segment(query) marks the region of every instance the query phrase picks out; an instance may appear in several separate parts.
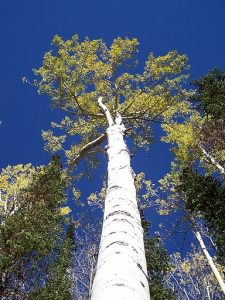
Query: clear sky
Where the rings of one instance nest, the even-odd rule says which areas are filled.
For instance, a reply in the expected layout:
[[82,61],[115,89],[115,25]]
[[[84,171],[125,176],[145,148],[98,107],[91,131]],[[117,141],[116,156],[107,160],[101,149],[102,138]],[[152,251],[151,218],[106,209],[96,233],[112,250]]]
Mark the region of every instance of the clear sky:
[[[86,36],[92,39],[102,38],[109,44],[116,36],[129,37],[137,37],[140,43],[140,60],[144,61],[150,52],[160,55],[174,49],[181,53],[185,53],[189,57],[191,78],[197,78],[215,67],[225,68],[225,0],[121,0],[60,0],[0,0],[0,58],[1,62],[0,73],[0,85],[1,89],[0,98],[0,118],[2,122],[0,126],[1,144],[0,167],[31,162],[35,165],[39,165],[48,161],[48,154],[43,151],[43,142],[40,134],[42,129],[49,129],[55,114],[49,107],[49,98],[38,95],[35,89],[28,85],[23,85],[21,78],[25,76],[32,79],[32,68],[38,68],[41,64],[44,53],[50,49],[51,40],[56,33],[60,35],[66,40],[76,33],[82,38]],[[159,137],[155,136],[155,142],[147,156],[139,155],[133,160],[136,171],[146,170],[147,174],[153,181],[161,177],[169,168],[171,156],[168,151],[168,146],[159,143]]]
[[[0,84],[1,88],[0,101],[1,105],[0,116],[2,123],[0,128],[1,140],[1,146],[0,167],[21,162],[31,162],[35,164],[43,163],[47,156],[42,150],[43,145],[40,135],[41,129],[49,128],[49,122],[54,119],[49,108],[49,103],[46,97],[40,97],[33,88],[22,84],[22,76],[32,77],[32,68],[40,67],[44,52],[50,49],[50,43],[54,35],[58,34],[67,39],[77,32],[82,37],[88,36],[92,39],[97,38],[103,38],[108,44],[117,36],[137,37],[140,42],[140,57],[143,61],[151,50],[156,54],[164,54],[170,50],[175,49],[188,55],[191,67],[190,72],[193,77],[198,77],[214,67],[225,67],[225,0],[142,0],[138,1],[130,0],[110,0],[106,1],[100,0],[37,0],[1,0],[0,5],[0,33],[1,38],[0,49],[1,66],[0,71]],[[159,169],[161,164],[159,160]]]

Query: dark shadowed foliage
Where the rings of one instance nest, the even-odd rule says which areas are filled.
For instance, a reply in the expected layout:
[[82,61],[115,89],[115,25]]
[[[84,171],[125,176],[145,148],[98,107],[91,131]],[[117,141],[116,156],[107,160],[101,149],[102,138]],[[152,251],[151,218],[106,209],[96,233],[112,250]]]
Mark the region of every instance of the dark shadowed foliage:
[[186,203],[186,209],[191,212],[201,216],[205,220],[206,224],[210,231],[211,236],[214,238],[217,246],[217,254],[223,265],[225,261],[224,249],[225,243],[225,218],[224,220],[225,213],[225,189],[220,181],[217,180],[211,176],[206,176],[199,174],[191,169],[185,169],[180,177],[181,182],[177,189],[180,193],[185,193]]
[[69,289],[70,285],[69,279],[67,275],[67,268],[69,267],[70,255],[70,250],[73,244],[71,237],[65,234],[66,217],[61,214],[60,208],[66,200],[65,189],[67,184],[60,164],[60,160],[57,156],[47,167],[40,168],[35,174],[30,185],[25,190],[21,190],[18,196],[19,207],[14,214],[5,216],[2,220],[0,227],[0,289],[1,299],[65,299],[70,299]]

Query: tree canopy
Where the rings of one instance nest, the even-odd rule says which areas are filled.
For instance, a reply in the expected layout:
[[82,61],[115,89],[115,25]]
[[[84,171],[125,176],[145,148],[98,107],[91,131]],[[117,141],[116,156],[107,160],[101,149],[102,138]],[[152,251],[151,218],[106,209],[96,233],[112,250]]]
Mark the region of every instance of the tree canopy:
[[[100,39],[79,41],[77,34],[70,40],[64,41],[61,37],[55,36],[53,40],[54,49],[45,54],[42,67],[33,71],[39,78],[34,81],[40,94],[48,94],[51,98],[52,107],[61,109],[66,115],[60,123],[52,122],[52,127],[62,129],[64,134],[56,136],[51,130],[43,132],[43,137],[47,141],[46,148],[53,152],[64,149],[65,153],[70,165],[74,165],[85,153],[86,157],[96,158],[96,147],[106,139],[105,132],[108,125],[104,113],[100,108],[97,101],[98,97],[102,97],[113,118],[118,112],[127,126],[127,135],[131,136],[134,144],[139,147],[148,147],[152,135],[150,123],[162,118],[169,119],[188,111],[188,93],[182,88],[182,84],[189,76],[183,73],[188,67],[186,55],[180,55],[174,50],[163,56],[156,57],[151,53],[147,59],[142,74],[134,73],[137,66],[138,43],[137,39],[119,38],[115,39],[109,47]],[[67,149],[62,148],[64,142],[71,147]],[[71,141],[70,137],[75,137],[77,142]]]

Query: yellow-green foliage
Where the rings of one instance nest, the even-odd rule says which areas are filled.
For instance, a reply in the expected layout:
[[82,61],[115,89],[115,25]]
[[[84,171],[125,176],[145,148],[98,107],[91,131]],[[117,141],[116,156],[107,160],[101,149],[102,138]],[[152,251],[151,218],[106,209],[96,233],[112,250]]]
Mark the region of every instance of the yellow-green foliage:
[[[202,128],[208,121],[207,117],[202,117],[198,111],[191,109],[186,101],[182,101],[177,105],[177,109],[181,108],[180,115],[181,117],[176,120],[176,118],[168,120],[165,116],[163,121],[165,121],[162,125],[163,130],[165,131],[166,135],[162,137],[162,141],[172,144],[171,149],[175,155],[175,160],[179,165],[180,169],[194,165],[196,162],[205,168],[206,173],[211,174],[217,171],[217,168],[204,153],[202,149],[206,150],[207,153],[212,156],[215,160],[223,165],[223,163],[225,156],[225,150],[219,148],[217,149],[210,150],[210,142],[207,146],[207,138],[204,140],[202,140]],[[166,113],[170,112],[168,109]],[[175,107],[171,108],[175,110]]]
[[152,54],[148,57],[142,74],[134,73],[137,63],[138,43],[137,39],[121,38],[116,38],[109,47],[100,39],[91,41],[87,38],[81,42],[76,34],[71,40],[64,41],[61,37],[55,36],[52,43],[55,48],[45,54],[42,66],[34,71],[39,78],[33,82],[38,88],[39,93],[50,95],[52,106],[61,108],[67,114],[60,123],[52,123],[52,126],[64,130],[64,135],[55,137],[52,131],[43,132],[43,136],[47,143],[46,149],[55,152],[63,149],[62,145],[68,136],[74,136],[78,142],[66,151],[67,158],[71,160],[78,155],[83,146],[105,132],[108,125],[104,114],[100,109],[97,102],[98,97],[102,96],[103,100],[113,117],[119,112],[127,123],[127,127],[132,127],[134,131],[129,133],[138,147],[149,145],[151,133],[149,122],[161,118],[168,120],[185,112],[187,108],[186,99],[188,94],[182,87],[182,83],[188,78],[182,72],[188,68],[186,55],[180,55],[174,50],[163,56],[156,57]]
[[146,63],[145,74],[147,76],[155,80],[160,79],[164,76],[170,74],[179,73],[184,69],[188,67],[187,62],[187,57],[183,55],[179,55],[178,56],[177,51],[172,51],[167,54],[163,56],[159,57],[156,58],[153,53],[151,53]]
[[145,173],[141,172],[135,175],[135,185],[137,193],[137,197],[138,205],[139,209],[143,211],[151,206],[151,202],[152,198],[156,195],[154,184],[149,180],[148,181],[145,177]]
[[24,189],[28,186],[32,179],[33,174],[35,173],[35,168],[30,164],[25,164],[27,165],[18,164],[20,165],[12,166],[8,166],[4,169],[1,170],[0,177],[0,215],[7,215],[11,213],[20,204],[17,198],[18,195],[20,191]]
[[[37,172],[37,170],[39,174],[44,174],[45,170],[43,166],[36,168],[30,164],[23,165],[19,164],[15,166],[8,166],[2,169],[0,173],[0,216],[4,217],[9,216],[15,212],[22,205],[21,200],[20,193],[23,193],[29,186],[34,178],[34,176]],[[70,208],[68,206],[60,208],[60,212],[63,216],[70,213]],[[66,175],[62,173],[63,180]]]
[[198,147],[199,143],[199,136],[202,120],[198,112],[188,116],[188,118],[182,123],[178,122],[174,122],[167,124],[163,124],[162,126],[165,131],[167,135],[161,139],[168,143],[175,145],[173,151],[176,157],[180,164],[184,166],[190,165],[192,163],[199,151]]
[[183,205],[180,205],[181,200],[175,189],[175,187],[179,182],[179,177],[180,173],[177,167],[173,162],[172,164],[172,171],[164,176],[159,182],[160,184],[160,191],[161,189],[160,198],[156,199],[156,203],[158,207],[158,213],[161,215],[167,215],[175,211],[180,207]]
[[13,295],[14,299],[71,299],[69,292],[70,282],[65,271],[70,266],[70,252],[72,249],[72,236],[66,235],[65,229],[68,219],[64,215],[69,213],[68,207],[65,207],[66,197],[65,190],[67,186],[67,179],[64,172],[61,167],[59,157],[54,157],[47,167],[34,168],[29,164],[25,165],[9,166],[1,171],[0,176],[0,189],[1,193],[0,212],[0,265],[1,291],[1,298],[9,298]]
[[60,210],[60,214],[63,216],[68,215],[71,211],[71,209],[67,206],[63,207],[61,207]]

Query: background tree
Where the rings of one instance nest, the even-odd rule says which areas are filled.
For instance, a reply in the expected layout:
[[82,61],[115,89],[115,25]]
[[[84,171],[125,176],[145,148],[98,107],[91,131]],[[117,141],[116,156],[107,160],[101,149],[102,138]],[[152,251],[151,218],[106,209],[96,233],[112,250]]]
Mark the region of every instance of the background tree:
[[[190,112],[189,117],[163,125],[167,135],[163,139],[167,142],[175,144],[173,151],[175,155],[175,161],[172,168],[172,173],[164,182],[167,186],[170,194],[174,196],[177,188],[178,194],[177,199],[183,199],[183,201],[175,201],[175,204],[171,204],[169,196],[161,203],[166,207],[166,200],[173,206],[176,211],[175,206],[180,207],[185,213],[184,219],[188,219],[192,225],[193,231],[215,275],[220,283],[221,288],[225,294],[225,285],[214,263],[212,258],[207,250],[200,230],[198,224],[199,217],[204,226],[209,226],[209,230],[218,243],[218,254],[223,256],[220,249],[223,244],[223,225],[220,219],[223,209],[223,187],[219,182],[214,179],[220,173],[223,179],[225,172],[223,164],[224,158],[223,138],[224,98],[224,71],[216,69],[194,82],[198,89],[190,99],[195,104],[194,109]],[[192,167],[199,170],[199,175],[191,171]],[[167,179],[174,181],[171,185],[166,183]],[[212,176],[200,176],[203,173]],[[218,234],[213,231],[219,229]],[[215,137],[211,134],[216,131]],[[181,179],[182,183],[178,183]]]
[[98,221],[89,223],[86,219],[86,224],[81,225],[80,228],[76,230],[75,236],[76,242],[76,247],[73,255],[71,272],[70,274],[72,282],[72,294],[73,300],[86,300],[90,299],[93,281],[96,269],[98,253],[99,246],[101,233],[101,223]]
[[141,214],[142,220],[142,224],[144,231],[144,239],[146,255],[148,275],[149,286],[151,298],[153,300],[162,300],[164,299],[173,300],[177,299],[174,289],[170,289],[167,282],[167,277],[170,273],[172,266],[169,255],[168,255],[166,250],[162,246],[162,241],[160,237],[151,237],[150,232],[150,222],[146,221],[143,210]]
[[[225,295],[225,284],[222,275],[216,266],[215,261],[216,261],[215,252],[210,253],[210,247],[206,244],[207,239],[211,243],[213,236],[208,239],[208,232],[207,223],[200,212],[197,210],[191,210],[190,206],[190,201],[194,202],[195,200],[190,200],[190,194],[191,187],[186,185],[186,189],[181,189],[182,184],[181,181],[181,173],[179,169],[178,170],[174,164],[173,166],[173,170],[168,174],[161,180],[161,188],[164,193],[165,191],[165,197],[164,199],[161,193],[161,198],[157,200],[159,207],[159,213],[164,214],[177,213],[176,221],[174,225],[175,228],[182,227],[183,232],[187,233],[191,229],[194,235],[198,242],[198,244],[206,258],[211,269],[217,279],[221,289]],[[196,193],[193,192],[192,196],[197,197],[201,196],[201,191],[195,191]],[[202,195],[204,195],[204,191],[206,191],[208,187],[204,187]],[[199,184],[197,188],[200,188]],[[204,233],[207,232],[207,235]]]
[[[201,250],[193,247],[191,251],[182,259],[180,253],[174,253],[171,259],[171,263],[173,267],[168,275],[167,282],[171,289],[175,291],[177,299],[180,300],[186,299],[189,300],[207,300],[215,299],[213,300],[225,299],[221,291],[217,281],[214,275],[208,265],[208,263]],[[219,264],[216,268],[220,269]]]
[[193,103],[193,111],[190,110],[188,116],[182,120],[178,120],[178,122],[172,122],[163,125],[166,135],[164,138],[165,141],[176,145],[177,146],[173,149],[177,160],[182,167],[189,167],[194,164],[196,168],[196,162],[205,168],[210,173],[218,172],[224,176],[225,172],[224,165],[224,120],[225,112],[224,107],[225,79],[224,71],[218,69],[214,69],[200,79],[193,81],[193,82],[197,89],[190,98],[190,102]]
[[[217,163],[220,172],[224,175],[224,168],[220,167],[224,165],[224,161],[225,137],[224,125],[225,111],[225,72],[220,69],[214,69],[205,75],[201,78],[192,82],[197,89],[194,96],[191,100],[195,106],[198,111],[206,117],[206,118],[201,127],[200,134],[200,145],[203,152],[211,163]],[[214,157],[217,157],[218,163]]]
[[194,95],[191,99],[193,102],[197,110],[199,110],[205,115],[210,118],[215,119],[224,119],[225,115],[225,72],[220,69],[213,69],[205,75],[199,79],[191,81],[192,83],[197,89]]
[[176,187],[179,193],[185,193],[186,201],[185,205],[187,210],[196,215],[200,216],[204,219],[209,230],[209,234],[214,240],[216,245],[217,251],[217,255],[221,263],[224,265],[225,231],[225,227],[224,218],[225,210],[224,206],[225,202],[225,189],[219,180],[217,180],[211,176],[206,176],[199,174],[191,169],[185,169],[180,177],[180,184]]
[[[0,211],[1,217],[0,232],[0,285],[1,299],[70,299],[69,294],[70,282],[63,268],[69,259],[69,250],[72,245],[71,238],[65,238],[64,228],[65,224],[65,218],[63,215],[68,209],[62,207],[66,200],[65,190],[66,186],[66,179],[58,158],[54,158],[52,162],[46,167],[41,167],[36,170],[30,165],[10,167],[2,170],[0,177],[1,201],[1,206]],[[54,278],[60,278],[60,285],[55,284]]]

